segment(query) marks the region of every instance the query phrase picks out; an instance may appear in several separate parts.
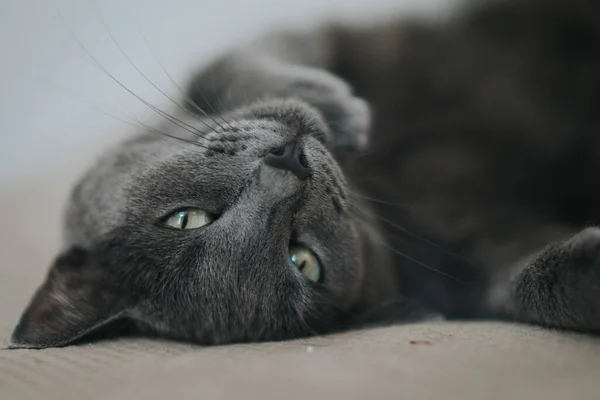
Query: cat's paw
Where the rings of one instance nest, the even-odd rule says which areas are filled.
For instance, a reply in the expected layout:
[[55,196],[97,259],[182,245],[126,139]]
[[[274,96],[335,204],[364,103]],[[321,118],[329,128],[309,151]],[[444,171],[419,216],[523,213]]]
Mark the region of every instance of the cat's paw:
[[522,319],[557,327],[587,331],[600,332],[600,228],[587,228],[565,242],[549,246],[521,273],[516,283],[515,291],[521,304],[519,312]]
[[362,99],[349,95],[342,95],[339,94],[319,99],[316,105],[323,115],[333,134],[333,139],[334,149],[341,152],[362,151],[367,147],[368,143],[370,125],[371,121],[370,116],[370,109],[367,103]]
[[333,135],[332,141],[334,150],[341,152],[346,151],[360,151],[365,149],[368,144],[369,133],[371,124],[371,115],[370,108],[366,101],[354,95],[350,86],[340,79],[324,71],[312,70],[302,76],[295,76],[290,82],[286,90],[288,94],[307,102],[312,106],[319,110]]
[[595,227],[592,227],[585,229],[563,244],[563,250],[569,255],[570,259],[584,269],[592,269],[600,267],[600,229]]

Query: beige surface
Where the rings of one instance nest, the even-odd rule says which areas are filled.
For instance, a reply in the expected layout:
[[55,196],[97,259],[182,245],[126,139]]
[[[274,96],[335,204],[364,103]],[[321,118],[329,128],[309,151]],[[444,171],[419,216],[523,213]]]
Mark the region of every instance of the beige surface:
[[0,386],[2,399],[135,399],[213,398],[300,399],[324,398],[365,399],[369,398],[422,399],[599,399],[600,345],[595,339],[551,332],[520,326],[478,323],[400,326],[289,342],[204,348],[190,345],[148,341],[120,341],[38,351],[18,350],[0,352]]
[[[600,399],[600,338],[516,325],[495,323],[436,323],[398,326],[288,342],[203,348],[199,346],[147,340],[123,340],[39,351],[27,350],[0,350],[0,399],[14,400],[29,399],[197,399],[243,398],[258,399],[431,399]],[[27,300],[38,283],[58,246],[58,210],[69,182],[51,179],[52,184],[24,185],[3,190],[0,199],[0,347],[6,347],[9,334]]]

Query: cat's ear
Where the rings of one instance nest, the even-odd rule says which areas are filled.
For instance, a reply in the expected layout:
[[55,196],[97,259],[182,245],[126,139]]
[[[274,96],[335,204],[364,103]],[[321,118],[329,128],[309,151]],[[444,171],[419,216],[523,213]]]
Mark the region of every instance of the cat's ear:
[[37,291],[21,318],[13,333],[10,344],[10,348],[41,348],[63,346],[92,332],[121,316],[127,310],[116,284],[110,282],[110,274],[106,271],[102,271],[101,267],[91,254],[81,248],[72,248],[57,258],[42,286]]

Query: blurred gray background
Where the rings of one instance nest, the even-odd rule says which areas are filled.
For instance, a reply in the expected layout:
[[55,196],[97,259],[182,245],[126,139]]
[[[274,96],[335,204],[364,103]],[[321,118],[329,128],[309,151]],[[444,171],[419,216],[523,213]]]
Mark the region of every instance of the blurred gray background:
[[[0,0],[0,47],[2,56],[0,66],[0,222],[0,303],[12,303],[8,316],[0,321],[15,321],[36,285],[42,280],[45,271],[59,248],[61,209],[71,185],[101,151],[124,136],[134,133],[135,129],[106,113],[129,119],[152,120],[152,112],[93,65],[78,41],[112,74],[140,96],[158,106],[169,109],[169,101],[144,80],[119,51],[105,29],[103,21],[134,63],[155,83],[177,99],[178,91],[163,72],[153,53],[182,86],[191,73],[227,48],[268,30],[280,28],[306,28],[330,20],[368,21],[403,13],[436,15],[442,13],[456,1],[450,0],[185,0]],[[0,326],[0,335],[5,337],[13,326]]]

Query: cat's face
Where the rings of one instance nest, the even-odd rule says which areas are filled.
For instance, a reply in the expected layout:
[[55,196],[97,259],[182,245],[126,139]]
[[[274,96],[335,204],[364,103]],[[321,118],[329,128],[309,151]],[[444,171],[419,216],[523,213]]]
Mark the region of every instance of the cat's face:
[[[140,328],[163,336],[208,343],[278,339],[332,330],[345,321],[365,291],[365,263],[363,238],[367,229],[351,216],[349,191],[342,172],[328,148],[329,139],[326,128],[317,115],[299,103],[287,102],[274,105],[265,104],[230,117],[210,132],[194,118],[181,119],[186,124],[208,133],[201,140],[180,129],[169,128],[170,134],[197,141],[198,145],[171,140],[149,133],[121,146],[101,160],[82,180],[75,190],[67,214],[67,255],[60,258],[15,332],[14,345],[48,346],[64,344],[117,317],[132,319]],[[305,180],[288,171],[265,164],[265,156],[290,142],[295,142],[303,152],[303,161],[310,173]]]

